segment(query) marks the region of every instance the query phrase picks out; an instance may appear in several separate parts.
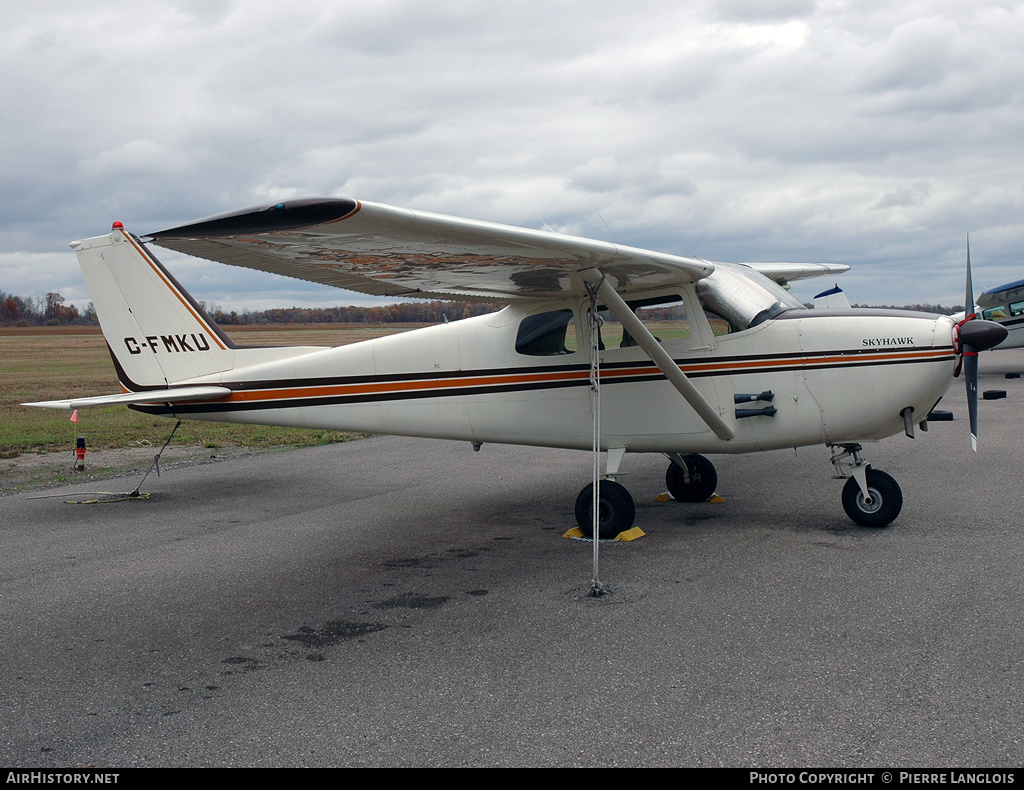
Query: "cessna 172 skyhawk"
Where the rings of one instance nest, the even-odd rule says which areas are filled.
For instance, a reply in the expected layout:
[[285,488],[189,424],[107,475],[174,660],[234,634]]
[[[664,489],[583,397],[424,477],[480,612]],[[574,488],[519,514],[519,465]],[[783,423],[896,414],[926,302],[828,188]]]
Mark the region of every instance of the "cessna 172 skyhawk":
[[[498,443],[606,451],[606,473],[595,497],[591,483],[577,499],[576,518],[589,535],[596,507],[601,537],[617,535],[634,521],[634,500],[615,479],[625,452],[661,452],[671,459],[666,482],[675,499],[701,502],[715,492],[717,475],[703,453],[739,453],[818,444],[832,447],[832,463],[847,480],[841,501],[857,524],[885,527],[900,513],[903,493],[891,476],[871,468],[861,456],[861,443],[926,426],[928,413],[949,387],[961,353],[976,405],[976,353],[1001,341],[1006,331],[992,323],[901,311],[806,309],[778,283],[848,269],[830,264],[722,264],[539,231],[424,213],[347,199],[304,199],[225,214],[137,238],[116,222],[109,234],[71,244],[78,255],[124,394],[31,404],[66,409],[121,402],[144,412],[181,418],[358,431]],[[238,347],[232,342],[152,255],[148,242],[188,254],[377,295],[506,302],[499,312],[340,347]],[[645,306],[672,305],[682,330],[661,340],[643,322]],[[612,326],[598,320],[605,309],[621,324],[621,338],[612,343]]]

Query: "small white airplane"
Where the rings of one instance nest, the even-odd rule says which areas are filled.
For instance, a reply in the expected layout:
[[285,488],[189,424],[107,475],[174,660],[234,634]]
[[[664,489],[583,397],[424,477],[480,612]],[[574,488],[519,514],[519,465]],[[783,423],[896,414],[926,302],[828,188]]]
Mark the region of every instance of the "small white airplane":
[[[676,500],[704,501],[715,492],[718,475],[702,453],[742,453],[818,444],[832,448],[832,464],[846,481],[842,506],[857,524],[888,526],[902,509],[902,492],[892,476],[869,467],[861,444],[922,427],[964,359],[976,437],[977,352],[1001,342],[1007,331],[993,322],[881,309],[806,309],[780,285],[796,279],[846,271],[845,265],[716,263],[551,233],[437,215],[346,198],[294,200],[213,217],[138,238],[115,222],[109,234],[74,243],[124,393],[27,405],[66,409],[120,403],[145,412],[169,417],[443,438],[474,443],[504,443],[593,450],[606,452],[606,475],[581,491],[575,510],[583,532],[612,538],[633,524],[634,500],[616,479],[626,452],[659,452],[670,458],[666,484]],[[492,301],[508,304],[499,312],[340,347],[238,347],[232,342],[152,255],[148,242],[200,257],[378,295]],[[644,307],[673,306],[675,332],[660,339],[649,330]],[[604,310],[622,325],[619,330],[599,318]]]

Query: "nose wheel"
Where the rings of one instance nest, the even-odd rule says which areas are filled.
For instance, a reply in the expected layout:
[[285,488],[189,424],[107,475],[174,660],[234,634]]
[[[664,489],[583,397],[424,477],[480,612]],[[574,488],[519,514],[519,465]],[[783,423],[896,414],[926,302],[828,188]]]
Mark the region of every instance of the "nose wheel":
[[[901,488],[891,475],[873,468],[862,459],[860,445],[844,445],[839,453],[840,447],[833,447],[832,463],[840,476],[848,478],[842,492],[842,504],[847,515],[858,525],[875,528],[886,527],[896,519],[902,509],[903,499]],[[848,475],[844,469],[847,465],[851,469]]]
[[900,514],[903,502],[902,491],[894,478],[884,472],[874,470],[869,467],[866,471],[867,497],[862,491],[857,480],[850,478],[843,488],[842,501],[844,509],[849,517],[859,525],[867,527],[886,527]]

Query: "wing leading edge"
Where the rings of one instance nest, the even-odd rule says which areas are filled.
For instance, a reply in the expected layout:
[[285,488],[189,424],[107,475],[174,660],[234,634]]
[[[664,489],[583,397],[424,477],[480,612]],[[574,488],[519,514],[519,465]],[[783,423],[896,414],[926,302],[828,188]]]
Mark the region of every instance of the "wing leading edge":
[[[624,294],[695,281],[711,274],[716,265],[712,262],[543,231],[448,216],[345,198],[310,198],[239,210],[149,234],[148,238],[160,246],[197,257],[298,278],[373,295],[472,300],[514,301],[524,299],[547,299],[586,293],[581,271],[596,269],[615,281],[617,291]],[[789,281],[844,272],[850,266],[824,263],[746,263],[750,267],[785,286]]]
[[147,235],[159,246],[219,262],[276,273],[374,295],[500,301],[553,298],[586,293],[581,271],[595,269],[615,279],[618,291],[626,293],[695,281],[714,272],[714,263],[560,234],[453,217],[340,198],[319,198],[285,202],[221,215]]

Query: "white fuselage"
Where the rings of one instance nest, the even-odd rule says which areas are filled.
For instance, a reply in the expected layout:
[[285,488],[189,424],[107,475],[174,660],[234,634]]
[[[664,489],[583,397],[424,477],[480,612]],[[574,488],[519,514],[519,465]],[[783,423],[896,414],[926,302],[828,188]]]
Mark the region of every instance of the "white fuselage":
[[[721,441],[686,403],[639,347],[609,348],[600,352],[601,445],[637,452],[734,453],[809,445],[877,440],[904,430],[903,409],[913,408],[913,422],[921,422],[951,383],[954,365],[949,318],[908,312],[793,310],[744,331],[715,337],[702,311],[694,309],[690,338],[663,342],[663,347],[735,432],[733,440]],[[140,408],[147,411],[189,418],[503,443],[590,449],[592,440],[589,345],[586,335],[586,302],[509,307],[496,313],[336,348],[303,349],[290,358],[238,367],[178,384],[222,384],[234,390],[230,397],[213,403]],[[574,312],[575,350],[540,357],[516,352],[517,333],[524,316],[568,308]],[[734,405],[734,395],[771,391],[774,415],[737,418],[737,409],[768,406],[767,402]],[[696,307],[692,287],[683,291],[684,300]]]

